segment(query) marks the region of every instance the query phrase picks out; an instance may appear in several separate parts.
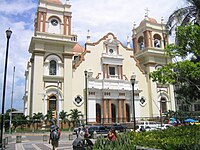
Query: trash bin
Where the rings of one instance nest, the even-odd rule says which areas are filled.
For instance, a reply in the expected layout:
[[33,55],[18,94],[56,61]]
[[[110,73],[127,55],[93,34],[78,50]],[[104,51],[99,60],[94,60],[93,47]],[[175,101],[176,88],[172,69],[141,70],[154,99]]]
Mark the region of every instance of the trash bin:
[[8,137],[5,137],[5,145],[8,145]]
[[21,143],[21,135],[17,135],[16,138],[16,143]]
[[97,139],[97,132],[95,130],[93,133],[93,139]]
[[76,138],[73,142],[72,144],[73,146],[73,150],[92,150],[93,144],[93,142],[89,139]]
[[46,135],[47,134],[43,135],[43,141],[47,141],[48,140],[48,136]]
[[3,139],[2,148],[5,148],[6,146],[5,147],[6,143],[6,139],[5,138]]

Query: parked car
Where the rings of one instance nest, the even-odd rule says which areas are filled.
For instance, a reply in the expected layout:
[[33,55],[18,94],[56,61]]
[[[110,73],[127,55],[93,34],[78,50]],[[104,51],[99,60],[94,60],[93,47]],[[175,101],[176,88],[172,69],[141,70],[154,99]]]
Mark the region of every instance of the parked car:
[[88,129],[89,134],[91,134],[88,136],[92,138],[94,135],[94,131],[98,134],[102,134],[107,136],[107,135],[109,131],[108,129],[107,129],[103,126],[89,126]]
[[142,132],[149,131],[156,130],[158,129],[153,127],[141,125],[136,125],[136,132]]
[[163,124],[161,128],[162,129],[167,129],[171,127],[175,127],[173,125],[169,124]]
[[111,128],[114,129],[116,131],[120,132],[124,132],[127,128],[126,126],[119,124],[113,124],[112,126],[108,126],[106,127],[109,131]]

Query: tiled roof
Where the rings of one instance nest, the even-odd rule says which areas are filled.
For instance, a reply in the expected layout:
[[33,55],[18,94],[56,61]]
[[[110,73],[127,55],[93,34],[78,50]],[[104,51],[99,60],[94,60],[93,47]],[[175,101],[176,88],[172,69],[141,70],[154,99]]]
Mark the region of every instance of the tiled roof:
[[82,53],[84,50],[84,48],[77,43],[74,47],[73,49],[73,53],[74,52]]

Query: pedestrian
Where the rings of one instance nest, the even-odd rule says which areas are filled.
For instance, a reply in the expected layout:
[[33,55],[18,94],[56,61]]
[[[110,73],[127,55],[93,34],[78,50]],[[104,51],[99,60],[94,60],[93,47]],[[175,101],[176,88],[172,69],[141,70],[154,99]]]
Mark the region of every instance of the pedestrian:
[[88,126],[85,126],[84,137],[85,139],[90,137],[89,136]]
[[59,127],[54,125],[51,129],[50,132],[49,145],[51,141],[52,147],[53,145],[53,150],[57,150],[59,143],[59,141],[61,133]]
[[109,141],[115,141],[117,138],[117,134],[115,130],[111,128],[108,134],[108,136],[107,136]]
[[83,126],[81,126],[80,129],[78,137],[83,138],[84,138],[85,130]]

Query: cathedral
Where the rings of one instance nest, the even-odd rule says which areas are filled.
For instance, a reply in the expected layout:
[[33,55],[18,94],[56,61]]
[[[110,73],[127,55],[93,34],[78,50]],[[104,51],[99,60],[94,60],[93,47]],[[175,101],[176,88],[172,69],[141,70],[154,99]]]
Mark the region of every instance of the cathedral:
[[88,31],[87,39],[83,48],[77,41],[77,35],[72,34],[72,17],[71,6],[68,1],[64,4],[59,0],[39,0],[38,7],[34,23],[34,35],[31,39],[29,50],[31,57],[27,63],[27,68],[25,72],[25,77],[26,81],[25,88],[25,93],[23,98],[24,102],[24,115],[33,116],[34,113],[42,112],[45,115],[49,109],[58,113],[63,110],[69,113],[71,109],[77,109],[82,112],[84,121],[89,124],[102,123],[116,123],[133,122],[135,117],[137,121],[146,118],[158,118],[164,113],[169,110],[175,110],[174,90],[172,85],[162,85],[152,81],[149,77],[149,73],[172,61],[172,59],[164,54],[164,49],[168,42],[168,35],[166,34],[165,25],[162,21],[159,23],[154,19],[146,16],[138,26],[134,25],[132,31],[132,40],[127,39],[127,44],[123,45],[111,31],[97,41],[93,42],[90,39],[90,32]]

